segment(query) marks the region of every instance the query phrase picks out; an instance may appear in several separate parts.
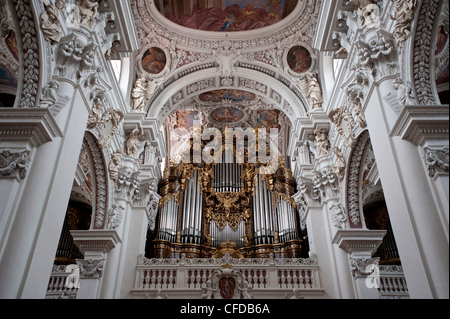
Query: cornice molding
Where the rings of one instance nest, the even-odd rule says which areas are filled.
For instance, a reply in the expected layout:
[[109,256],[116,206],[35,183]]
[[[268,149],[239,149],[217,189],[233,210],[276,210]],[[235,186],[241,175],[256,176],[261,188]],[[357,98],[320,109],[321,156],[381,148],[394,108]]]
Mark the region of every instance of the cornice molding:
[[406,140],[416,145],[424,145],[427,140],[448,140],[449,132],[449,105],[419,106],[415,105],[413,106],[405,106],[399,116],[391,131],[390,137],[399,136],[404,140]]
[[353,229],[352,229],[347,229],[343,230],[338,230],[332,241],[332,243],[336,244],[345,251],[350,254],[363,254],[369,252],[371,254],[375,253],[382,241],[387,231],[383,230]]
[[121,243],[121,240],[118,234],[115,230],[71,230],[70,232],[72,236],[75,243],[82,253],[91,252],[99,253],[103,254],[108,253],[111,249],[115,248],[117,244]]
[[51,113],[50,109],[44,108],[0,108],[0,141],[24,141],[29,143],[34,147],[38,147],[59,137],[63,137],[63,134],[53,115]]

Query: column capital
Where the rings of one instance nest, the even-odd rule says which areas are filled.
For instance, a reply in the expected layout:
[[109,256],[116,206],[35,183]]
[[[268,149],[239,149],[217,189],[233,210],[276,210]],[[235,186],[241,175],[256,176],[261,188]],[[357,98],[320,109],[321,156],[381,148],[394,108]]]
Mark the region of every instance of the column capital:
[[407,140],[415,145],[424,145],[427,141],[434,140],[448,140],[449,132],[449,105],[434,105],[430,106],[416,105],[406,105],[401,112],[390,133],[391,137],[400,136],[403,140]]
[[348,253],[353,257],[361,256],[370,257],[374,254],[382,242],[384,235],[385,237],[386,231],[384,230],[353,229],[346,229],[344,230],[338,230],[335,235],[332,242]]
[[105,256],[111,249],[115,248],[117,244],[121,243],[121,240],[118,234],[115,230],[71,230],[71,234],[75,243],[79,249],[84,255],[86,259],[98,259],[105,258]]
[[33,147],[38,147],[57,138],[64,136],[54,117],[49,109],[41,108],[0,108],[0,142],[11,141],[22,141],[25,145],[29,145]]

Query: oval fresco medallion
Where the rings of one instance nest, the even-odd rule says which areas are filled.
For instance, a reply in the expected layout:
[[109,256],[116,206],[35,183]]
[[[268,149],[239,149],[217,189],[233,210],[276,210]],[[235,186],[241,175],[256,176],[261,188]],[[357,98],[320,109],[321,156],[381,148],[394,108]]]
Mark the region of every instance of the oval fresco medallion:
[[237,108],[231,107],[220,107],[211,112],[210,117],[215,121],[221,123],[235,123],[241,121],[244,117],[245,116],[244,112]]
[[287,62],[291,70],[296,73],[303,73],[309,70],[312,64],[312,58],[310,52],[305,47],[301,46],[295,46],[289,50],[287,57]]
[[245,91],[237,89],[222,89],[216,90],[200,94],[199,99],[203,102],[212,102],[217,103],[226,100],[231,100],[235,102],[252,101],[256,99],[256,95],[252,93]]
[[227,32],[253,30],[271,25],[281,20],[289,15],[296,7],[298,0],[219,0],[166,0],[164,1],[155,1],[155,5],[160,13],[173,22],[185,27],[204,31]]
[[166,65],[167,60],[166,59],[166,55],[162,49],[156,47],[152,47],[145,52],[142,58],[142,66],[145,71],[151,74],[157,74],[161,73],[164,69]]

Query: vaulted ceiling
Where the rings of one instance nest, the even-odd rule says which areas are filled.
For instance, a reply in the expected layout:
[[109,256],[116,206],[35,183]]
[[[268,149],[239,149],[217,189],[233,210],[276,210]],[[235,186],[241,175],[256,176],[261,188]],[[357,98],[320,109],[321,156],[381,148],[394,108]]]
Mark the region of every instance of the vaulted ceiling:
[[[135,0],[132,5],[141,47],[135,58],[136,77],[144,73],[155,88],[146,104],[146,111],[150,117],[157,117],[166,128],[169,140],[182,138],[194,120],[200,120],[203,125],[217,127],[232,126],[245,128],[254,126],[277,127],[287,130],[297,118],[305,117],[310,108],[306,95],[305,73],[318,75],[318,56],[312,46],[320,8],[320,0],[248,0],[244,1],[214,0]],[[288,134],[281,132],[282,144],[287,145]]]

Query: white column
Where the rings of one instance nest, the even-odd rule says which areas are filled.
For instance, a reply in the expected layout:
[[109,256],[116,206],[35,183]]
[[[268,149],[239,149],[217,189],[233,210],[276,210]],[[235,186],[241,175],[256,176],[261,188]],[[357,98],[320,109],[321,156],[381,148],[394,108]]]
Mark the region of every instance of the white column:
[[110,261],[109,262],[110,256],[107,254],[120,243],[120,238],[115,230],[89,230],[72,230],[71,232],[74,242],[83,254],[85,258],[77,260],[77,264],[79,268],[80,284],[77,295],[77,299],[98,299],[100,296],[104,271]]
[[60,234],[62,227],[75,173],[89,110],[84,98],[72,83],[60,81],[59,95],[70,97],[70,102],[63,108],[55,119],[62,133],[62,138],[54,140],[35,149],[25,185],[21,191],[15,198],[19,203],[8,214],[13,218],[9,222],[9,231],[6,238],[2,238],[4,246],[1,257],[0,268],[0,280],[2,287],[0,294],[1,298],[44,298]]
[[337,230],[332,242],[337,245],[344,252],[348,253],[346,259],[350,266],[356,299],[379,299],[379,291],[378,293],[379,281],[378,258],[371,258],[381,244],[386,231],[382,230],[352,229]]
[[[419,106],[421,116],[414,112],[417,108],[406,106],[397,120],[382,98],[390,91],[391,81],[386,81],[376,88],[371,96],[365,112],[372,142],[391,222],[409,290],[411,298],[448,298],[449,294],[449,252],[448,225],[442,217],[446,215],[441,210],[442,205],[428,181],[429,177],[425,169],[422,146],[428,139],[444,138],[444,143],[448,144],[448,106],[443,106],[446,110],[446,117],[442,116],[443,112],[442,107],[426,106]],[[437,107],[441,112],[432,112]],[[446,130],[442,128],[443,123],[447,126]]]

